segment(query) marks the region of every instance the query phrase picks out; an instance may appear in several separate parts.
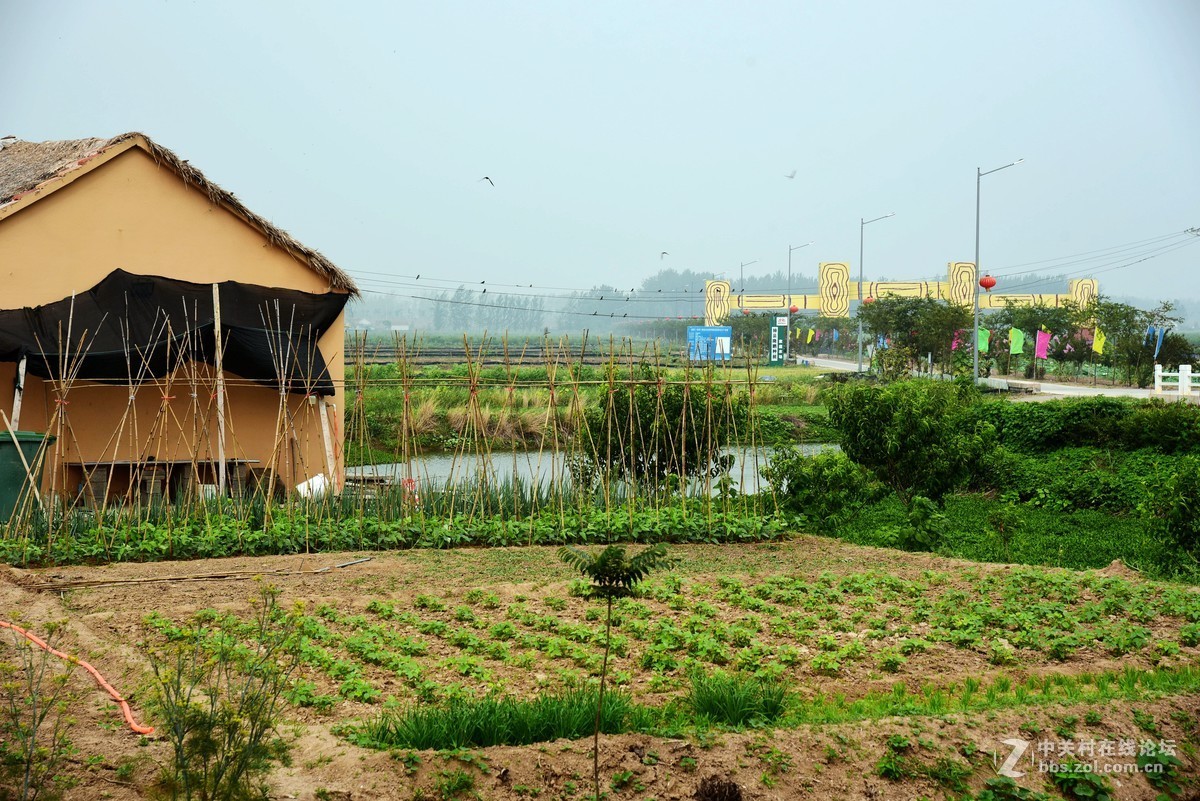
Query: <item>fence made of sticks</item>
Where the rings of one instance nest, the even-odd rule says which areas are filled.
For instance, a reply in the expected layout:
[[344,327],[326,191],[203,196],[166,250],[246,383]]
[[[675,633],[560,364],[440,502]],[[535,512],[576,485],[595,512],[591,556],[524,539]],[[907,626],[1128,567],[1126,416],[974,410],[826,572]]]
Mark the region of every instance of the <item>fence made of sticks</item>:
[[[265,388],[191,359],[197,345],[165,323],[160,336],[179,345],[170,355],[172,368],[159,378],[142,368],[151,347],[129,343],[126,381],[80,381],[71,367],[87,356],[87,333],[76,337],[56,376],[43,381],[50,435],[30,461],[21,499],[0,532],[4,559],[17,563],[181,557],[352,548],[562,542],[616,537],[709,540],[756,535],[758,521],[777,510],[772,494],[757,490],[757,460],[765,458],[756,401],[759,378],[756,359],[671,367],[668,355],[653,344],[565,338],[512,348],[503,337],[464,340],[457,364],[429,365],[420,340],[397,334],[380,360],[380,343],[351,337],[343,354],[325,354],[330,365],[344,357],[347,376],[332,380],[344,406],[344,438],[336,414],[293,385],[305,366],[295,363],[304,333],[267,320],[280,377],[273,401],[274,432],[252,431],[259,442],[255,466],[218,488],[215,468],[248,453],[230,395],[257,386],[259,403],[273,394]],[[80,437],[70,404],[85,405],[96,391],[126,396],[128,403],[110,405],[111,429],[98,457],[72,461]],[[169,462],[177,479],[169,489],[154,484]],[[433,454],[440,462],[436,477],[422,466]]]

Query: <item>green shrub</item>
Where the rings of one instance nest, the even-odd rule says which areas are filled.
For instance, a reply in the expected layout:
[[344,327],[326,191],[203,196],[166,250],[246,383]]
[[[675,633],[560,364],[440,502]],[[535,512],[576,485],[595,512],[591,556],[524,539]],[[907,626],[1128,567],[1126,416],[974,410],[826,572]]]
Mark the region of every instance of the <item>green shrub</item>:
[[262,587],[255,605],[245,646],[229,621],[219,622],[223,636],[207,639],[203,630],[184,631],[182,636],[150,651],[154,690],[150,703],[160,722],[159,730],[172,747],[172,759],[161,778],[162,789],[173,798],[239,800],[266,796],[264,779],[272,761],[284,755],[285,747],[276,734],[278,704],[300,659],[299,614],[286,615],[277,607],[277,589]]
[[842,449],[851,460],[867,468],[905,500],[919,494],[937,502],[965,482],[971,465],[990,449],[994,440],[992,426],[984,423],[968,425],[963,412],[967,407],[955,385],[925,380],[912,380],[879,386],[856,382],[843,385],[830,392],[827,399],[831,423],[837,428]]
[[[68,710],[79,702],[69,688],[70,672],[65,663],[14,631],[4,631],[5,638],[11,635],[16,658],[14,662],[0,660],[0,799],[7,801],[50,801],[61,797],[63,778],[58,772],[77,751],[67,736],[74,721],[68,715]],[[60,646],[62,624],[50,624],[43,632],[50,647]],[[8,649],[0,645],[0,656],[8,657]]]
[[794,448],[780,448],[775,451],[767,465],[763,467],[761,473],[785,510],[803,514],[818,528],[828,528],[844,515],[882,497],[886,490],[865,468],[853,462],[843,452],[829,451],[810,456],[804,455]]
[[[1115,559],[1152,574],[1167,572],[1161,567],[1170,556],[1160,537],[1141,517],[1115,515],[1097,510],[1059,511],[1034,507],[1021,507],[1021,524],[1009,533],[1007,539],[989,525],[989,517],[996,509],[996,501],[977,494],[949,496],[941,513],[946,516],[945,532],[938,550],[942,554],[981,562],[1012,562],[1082,569],[1107,567]],[[899,498],[892,496],[863,508],[854,518],[842,523],[834,532],[838,537],[858,544],[896,548],[898,531],[910,525],[909,512]]]
[[1163,531],[1169,541],[1193,557],[1200,557],[1200,457],[1188,457],[1179,461],[1174,471],[1156,476],[1150,490],[1149,509],[1159,521]]

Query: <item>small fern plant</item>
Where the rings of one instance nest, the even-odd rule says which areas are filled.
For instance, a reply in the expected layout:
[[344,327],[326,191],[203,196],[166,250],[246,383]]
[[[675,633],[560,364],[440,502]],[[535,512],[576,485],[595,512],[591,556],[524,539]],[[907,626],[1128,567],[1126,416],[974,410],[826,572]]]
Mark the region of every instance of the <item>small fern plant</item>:
[[609,545],[597,553],[574,546],[563,546],[558,552],[561,560],[579,571],[590,582],[588,596],[603,599],[606,605],[605,647],[600,678],[594,730],[593,771],[595,798],[600,798],[599,783],[598,750],[601,718],[610,650],[613,600],[634,594],[639,583],[655,570],[672,566],[675,562],[668,554],[665,545],[659,543],[646,548],[630,557],[623,546]]

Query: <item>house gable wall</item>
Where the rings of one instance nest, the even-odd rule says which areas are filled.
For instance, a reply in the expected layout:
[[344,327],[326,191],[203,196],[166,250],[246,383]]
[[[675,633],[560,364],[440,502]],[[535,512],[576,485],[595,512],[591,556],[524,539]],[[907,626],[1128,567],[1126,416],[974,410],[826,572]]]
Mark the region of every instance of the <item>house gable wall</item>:
[[[205,283],[229,280],[315,292],[330,291],[329,281],[227,209],[220,207],[135,145],[46,196],[0,220],[0,308],[16,308],[53,302],[90,288],[115,269]],[[73,390],[67,413],[71,426],[59,446],[61,462],[188,457],[193,450],[203,457],[214,452],[214,421],[206,391],[200,407],[182,408],[192,390],[178,383],[170,392],[154,385],[142,387],[131,404],[126,386],[81,386]],[[276,466],[285,480],[293,483],[326,470],[319,420],[314,409],[299,396],[286,397],[288,412],[281,415],[278,391],[248,384],[230,376],[228,456]],[[55,414],[60,410],[47,386],[35,379],[29,379],[21,417],[21,430],[56,431]],[[335,385],[339,423],[344,422],[343,390],[344,368],[343,317],[319,341]],[[74,491],[56,471],[51,467],[45,483],[65,492]],[[15,365],[0,363],[0,386],[11,387]],[[12,394],[1,391],[0,408],[12,412]],[[194,435],[198,418],[207,421],[208,431]],[[121,413],[127,405],[138,410],[135,415]],[[276,431],[287,432],[282,442]]]

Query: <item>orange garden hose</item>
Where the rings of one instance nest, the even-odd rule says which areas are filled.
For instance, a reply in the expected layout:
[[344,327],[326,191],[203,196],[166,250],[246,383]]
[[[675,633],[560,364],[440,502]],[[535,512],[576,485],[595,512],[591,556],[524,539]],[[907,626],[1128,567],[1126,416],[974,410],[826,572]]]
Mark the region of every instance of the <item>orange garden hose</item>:
[[136,733],[146,735],[153,733],[154,728],[140,725],[134,719],[130,708],[127,702],[105,679],[94,667],[84,661],[55,649],[38,636],[14,624],[0,620],[0,628],[7,628],[13,630],[44,650],[70,663],[79,665],[92,675],[100,687],[106,691],[120,706],[125,720],[131,730]]

